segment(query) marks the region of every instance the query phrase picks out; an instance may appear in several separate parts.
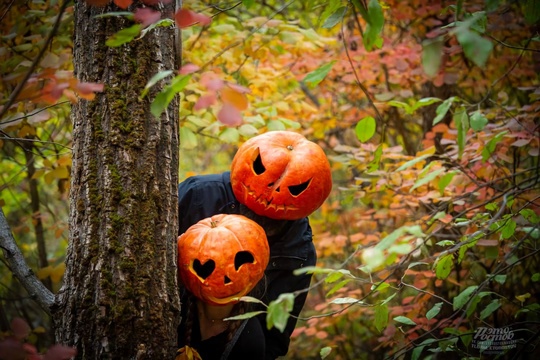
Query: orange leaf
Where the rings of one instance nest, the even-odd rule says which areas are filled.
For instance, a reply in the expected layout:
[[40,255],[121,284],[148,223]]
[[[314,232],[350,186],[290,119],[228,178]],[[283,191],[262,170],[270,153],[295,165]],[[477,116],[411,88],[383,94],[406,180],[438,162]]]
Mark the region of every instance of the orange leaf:
[[248,105],[248,100],[245,94],[241,93],[230,87],[226,87],[221,90],[220,94],[221,98],[224,103],[228,103],[232,105],[240,111],[247,109]]

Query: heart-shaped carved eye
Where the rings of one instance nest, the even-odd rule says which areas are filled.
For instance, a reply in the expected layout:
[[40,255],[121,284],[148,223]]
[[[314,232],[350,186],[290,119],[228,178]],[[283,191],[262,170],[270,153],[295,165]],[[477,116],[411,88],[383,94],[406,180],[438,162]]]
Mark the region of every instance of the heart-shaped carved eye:
[[207,278],[211,275],[215,268],[215,262],[212,260],[208,260],[205,264],[201,264],[201,262],[197,259],[195,259],[193,263],[193,268],[197,275],[203,279]]
[[235,269],[238,271],[238,270],[243,264],[250,263],[254,263],[255,261],[254,257],[250,252],[246,251],[239,251],[235,256],[235,262],[234,260],[235,265]]

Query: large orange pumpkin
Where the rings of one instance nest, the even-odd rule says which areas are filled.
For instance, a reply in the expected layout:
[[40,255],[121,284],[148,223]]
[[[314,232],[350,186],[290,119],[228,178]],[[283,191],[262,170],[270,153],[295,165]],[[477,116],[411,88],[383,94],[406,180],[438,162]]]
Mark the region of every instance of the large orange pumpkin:
[[253,221],[241,215],[220,214],[202,220],[188,228],[178,239],[178,265],[180,278],[185,287],[198,298],[207,303],[215,305],[222,305],[234,302],[240,297],[248,294],[262,277],[269,261],[269,246],[263,228]]
[[252,138],[245,142],[238,150],[233,160],[231,170],[231,184],[236,198],[240,202],[259,215],[282,220],[296,220],[307,216],[319,208],[328,196],[332,187],[332,182],[330,166],[325,154],[321,147],[310,141],[300,134],[288,131],[272,131]]

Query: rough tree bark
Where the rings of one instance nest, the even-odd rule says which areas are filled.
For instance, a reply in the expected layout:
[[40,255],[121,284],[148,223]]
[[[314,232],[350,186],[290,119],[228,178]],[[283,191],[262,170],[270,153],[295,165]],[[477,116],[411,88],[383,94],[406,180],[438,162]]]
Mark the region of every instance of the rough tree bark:
[[[81,81],[105,83],[105,90],[92,101],[81,101],[72,108],[73,134],[73,159],[70,195],[70,241],[67,254],[64,284],[57,296],[53,317],[58,342],[76,347],[79,359],[170,359],[175,349],[179,309],[176,279],[176,259],[178,159],[178,100],[174,99],[165,114],[156,119],[150,112],[150,101],[155,95],[155,90],[142,100],[139,95],[149,79],[160,70],[175,69],[174,29],[161,27],[151,31],[143,37],[117,48],[109,48],[104,44],[110,36],[132,23],[120,17],[95,18],[98,14],[120,10],[112,5],[104,8],[90,7],[81,0],[75,4],[74,67],[76,75]],[[173,14],[173,5],[166,5],[167,17]]]

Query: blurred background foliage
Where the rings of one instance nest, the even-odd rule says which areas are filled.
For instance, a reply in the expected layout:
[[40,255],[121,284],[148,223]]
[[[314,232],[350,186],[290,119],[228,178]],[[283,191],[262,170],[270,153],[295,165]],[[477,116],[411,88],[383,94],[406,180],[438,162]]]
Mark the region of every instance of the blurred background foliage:
[[[196,66],[181,94],[180,177],[226,171],[237,148],[245,139],[270,130],[297,130],[326,149],[333,171],[334,190],[325,204],[310,217],[319,259],[309,297],[286,358],[378,359],[386,358],[479,358],[473,335],[479,327],[511,328],[519,342],[503,356],[521,358],[538,353],[540,280],[539,247],[540,232],[539,183],[540,40],[538,29],[540,6],[534,1],[368,1],[312,0],[308,1],[242,1],[226,3],[184,1],[185,8],[213,17],[210,25],[197,24],[183,29],[183,67]],[[60,288],[68,233],[70,148],[69,102],[78,97],[92,99],[71,75],[71,10],[68,6],[54,38],[47,38],[61,5],[55,1],[15,1],[2,6],[0,145],[0,203],[21,249],[35,272],[53,291]],[[12,316],[24,317],[31,325],[37,345],[49,345],[48,320],[20,287],[2,257],[0,283],[0,331],[7,332]],[[220,120],[220,112],[228,103],[241,110],[241,124],[233,126]],[[32,77],[16,98],[11,96],[31,68]],[[34,62],[42,48],[47,48],[40,61]]]

